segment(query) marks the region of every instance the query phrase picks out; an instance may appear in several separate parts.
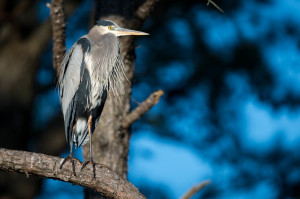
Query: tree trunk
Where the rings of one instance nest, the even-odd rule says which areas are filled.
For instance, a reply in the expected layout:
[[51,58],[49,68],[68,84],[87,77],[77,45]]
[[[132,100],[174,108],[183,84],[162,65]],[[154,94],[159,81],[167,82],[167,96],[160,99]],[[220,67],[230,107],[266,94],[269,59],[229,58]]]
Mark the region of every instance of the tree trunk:
[[[36,149],[42,152],[53,153],[58,153],[57,148],[43,147],[47,145],[39,144],[35,147],[36,136],[33,132],[32,125],[33,106],[35,97],[37,93],[37,86],[35,80],[41,53],[49,43],[51,36],[51,22],[48,20],[40,24],[37,19],[36,1],[5,0],[0,2],[0,106],[1,114],[0,118],[1,122],[0,129],[0,147],[10,149],[29,150]],[[0,172],[0,198],[33,198],[40,189],[42,180],[38,177],[32,176],[28,179],[25,175],[19,174],[15,174]],[[72,1],[66,5],[67,14],[74,10],[77,4]],[[38,135],[43,137],[42,133]]]
[[[1,113],[0,142],[0,146],[11,149],[29,150],[27,149],[30,134],[31,114],[33,98],[34,98],[34,79],[38,66],[38,60],[40,56],[40,53],[47,44],[51,37],[50,31],[51,29],[50,23],[46,22],[33,30],[29,37],[23,40],[18,38],[9,38],[0,51],[0,107]],[[41,180],[36,177],[32,177],[28,180],[25,175],[4,173],[0,172],[0,198],[4,197],[21,198],[32,198],[39,190]]]

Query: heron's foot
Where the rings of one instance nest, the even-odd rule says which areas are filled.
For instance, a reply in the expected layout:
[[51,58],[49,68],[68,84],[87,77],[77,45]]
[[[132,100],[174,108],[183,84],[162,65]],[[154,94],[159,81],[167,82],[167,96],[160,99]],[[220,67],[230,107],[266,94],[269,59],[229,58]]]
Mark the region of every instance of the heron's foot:
[[73,171],[74,176],[76,176],[75,167],[75,160],[80,163],[80,161],[78,159],[74,158],[74,157],[71,153],[69,156],[64,159],[60,166],[60,168],[61,170],[63,166],[67,161],[71,161],[72,165]]
[[95,172],[95,168],[96,164],[91,157],[90,160],[84,162],[81,168],[81,172],[87,165],[87,164],[91,164],[93,168],[93,177],[95,178],[96,177]]

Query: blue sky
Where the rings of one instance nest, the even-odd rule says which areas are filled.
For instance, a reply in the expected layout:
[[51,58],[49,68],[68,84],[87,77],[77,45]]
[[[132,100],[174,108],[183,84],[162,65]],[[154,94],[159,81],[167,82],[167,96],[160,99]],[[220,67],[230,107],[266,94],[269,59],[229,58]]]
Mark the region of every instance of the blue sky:
[[[282,25],[287,20],[299,24],[300,1],[282,1],[278,0],[269,5],[252,1],[243,2],[243,8],[232,16],[223,15],[219,13],[203,9],[199,10],[193,9],[196,23],[204,32],[204,39],[213,52],[225,54],[225,59],[230,59],[231,50],[241,38],[258,43],[263,50],[263,58],[270,67],[274,77],[276,85],[271,94],[280,101],[289,92],[299,95],[300,67],[299,45],[295,41],[295,37],[286,34]],[[137,129],[145,128],[133,135],[131,142],[130,156],[134,158],[129,161],[129,178],[138,185],[144,182],[162,184],[168,192],[171,198],[178,198],[193,185],[210,178],[214,183],[225,184],[220,198],[277,198],[275,188],[269,180],[262,181],[254,186],[242,191],[227,191],[229,182],[224,179],[236,175],[234,171],[235,167],[229,164],[216,165],[206,154],[213,156],[222,150],[222,146],[226,150],[231,141],[225,138],[220,141],[218,146],[213,146],[201,155],[198,150],[183,143],[176,142],[166,138],[161,138],[155,135],[150,131],[162,131],[145,125]],[[274,149],[278,141],[282,147],[293,151],[300,143],[300,108],[291,109],[285,106],[275,109],[268,103],[262,102],[250,85],[247,74],[233,72],[226,75],[226,83],[232,91],[230,98],[220,99],[219,111],[225,115],[232,111],[236,116],[234,120],[224,116],[223,121],[223,127],[230,129],[241,129],[236,131],[243,148],[261,153],[267,153]],[[166,103],[163,98],[157,106],[148,113],[148,118],[160,111],[166,112],[169,129],[184,140],[202,140],[214,127],[206,121],[208,116],[207,87],[198,84],[188,95],[180,97],[171,105]],[[178,61],[174,61],[157,71],[157,77],[161,77],[160,84],[167,90],[177,86],[188,79],[193,70],[189,70],[189,63],[182,63]],[[189,49],[194,39],[190,37],[191,27],[185,19],[175,18],[168,21],[168,26],[182,49]],[[268,43],[263,40],[268,37],[270,24],[274,27],[274,31],[277,36],[275,41]],[[133,90],[133,98],[140,98],[141,89],[138,84]],[[245,162],[250,167],[256,163]],[[146,150],[147,155],[143,155],[140,151]],[[253,23],[254,16],[260,20]],[[147,56],[142,53],[141,57]],[[274,174],[270,173],[269,178]],[[297,172],[298,180],[300,176]]]
[[182,195],[191,187],[212,176],[212,170],[210,164],[203,161],[201,156],[185,145],[173,140],[162,138],[150,132],[145,131],[133,135],[131,139],[131,145],[129,157],[129,175],[128,177],[129,181],[134,181],[137,185],[145,183],[151,183],[160,184],[166,188],[170,194],[170,198],[177,198]]

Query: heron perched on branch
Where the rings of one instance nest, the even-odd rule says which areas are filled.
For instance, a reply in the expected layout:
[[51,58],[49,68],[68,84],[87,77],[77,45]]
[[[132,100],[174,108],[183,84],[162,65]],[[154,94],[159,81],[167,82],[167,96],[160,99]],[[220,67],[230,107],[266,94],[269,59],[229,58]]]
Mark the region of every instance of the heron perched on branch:
[[92,156],[92,136],[103,109],[110,88],[116,96],[123,93],[123,86],[124,66],[120,51],[120,45],[117,37],[129,35],[148,35],[148,33],[121,28],[112,21],[104,20],[98,22],[89,32],[88,34],[81,37],[68,51],[65,55],[61,64],[59,80],[60,96],[64,120],[66,140],[70,147],[70,155],[61,163],[60,168],[69,160],[72,164],[74,174],[76,176],[74,160],[78,160],[73,157],[73,144],[76,148],[86,144],[89,139],[90,147],[90,153],[89,160],[83,163],[81,170],[90,162],[93,167],[93,174],[95,178],[95,163]]

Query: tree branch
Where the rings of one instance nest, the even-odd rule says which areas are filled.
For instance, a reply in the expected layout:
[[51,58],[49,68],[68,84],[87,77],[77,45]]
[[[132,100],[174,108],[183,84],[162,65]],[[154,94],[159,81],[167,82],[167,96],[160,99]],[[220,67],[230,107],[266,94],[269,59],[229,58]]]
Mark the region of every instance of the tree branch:
[[193,187],[186,193],[184,195],[181,199],[188,199],[190,198],[195,194],[201,190],[206,186],[212,182],[210,180],[206,180],[201,183],[197,185],[196,185]]
[[99,192],[108,197],[115,198],[141,199],[145,198],[131,183],[125,180],[121,177],[103,165],[96,165],[96,178],[93,178],[93,174],[92,169],[89,164],[84,170],[80,172],[81,164],[76,162],[75,165],[77,175],[75,177],[72,173],[72,168],[71,163],[67,162],[64,166],[62,170],[59,169],[60,163],[64,160],[61,158],[37,153],[27,152],[23,151],[11,150],[0,148],[0,170],[12,172],[25,173],[28,177],[30,173],[38,176],[50,178],[73,183],[89,188],[93,189],[98,192]]
[[210,3],[217,9],[222,13],[224,13],[223,9],[220,8],[216,3],[211,0],[208,0],[207,5],[208,7]]
[[65,44],[65,29],[66,25],[65,23],[65,19],[64,6],[63,8],[64,1],[62,0],[52,0],[51,3],[51,21],[52,25],[53,41],[53,67],[56,69],[58,76],[60,72],[60,63],[62,62],[64,54],[66,49]]
[[149,97],[136,108],[127,115],[124,119],[122,125],[123,128],[127,128],[137,120],[151,108],[156,104],[157,104],[159,99],[164,93],[162,90],[158,90],[150,95]]
[[142,20],[145,20],[146,18],[154,8],[156,3],[159,1],[157,0],[146,0],[137,10],[135,14],[136,16]]

